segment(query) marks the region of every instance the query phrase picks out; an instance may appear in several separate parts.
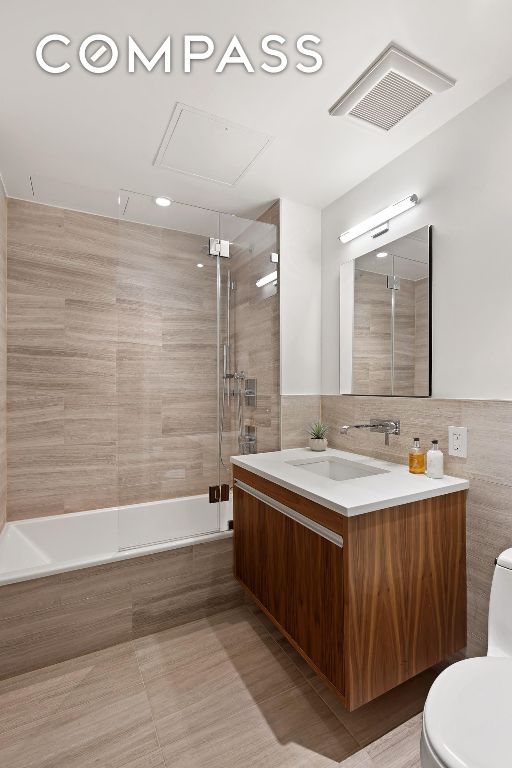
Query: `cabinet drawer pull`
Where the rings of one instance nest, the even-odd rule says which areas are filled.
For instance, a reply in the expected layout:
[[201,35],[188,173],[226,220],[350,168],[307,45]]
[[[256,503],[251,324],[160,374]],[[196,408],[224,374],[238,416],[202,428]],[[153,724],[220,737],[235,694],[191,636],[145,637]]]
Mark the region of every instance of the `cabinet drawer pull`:
[[343,547],[343,537],[314,521],[255,489],[240,480],[235,479],[235,486],[262,502],[320,536],[341,548]]

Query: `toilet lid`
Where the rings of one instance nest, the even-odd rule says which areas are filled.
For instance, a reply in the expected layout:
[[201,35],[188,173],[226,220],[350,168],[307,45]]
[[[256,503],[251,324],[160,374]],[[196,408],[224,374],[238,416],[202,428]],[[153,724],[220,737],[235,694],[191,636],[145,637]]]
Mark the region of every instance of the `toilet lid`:
[[469,659],[455,664],[446,669],[433,684],[428,696],[424,712],[424,728],[430,745],[442,764],[448,768],[510,768],[512,764],[512,658],[485,657]]

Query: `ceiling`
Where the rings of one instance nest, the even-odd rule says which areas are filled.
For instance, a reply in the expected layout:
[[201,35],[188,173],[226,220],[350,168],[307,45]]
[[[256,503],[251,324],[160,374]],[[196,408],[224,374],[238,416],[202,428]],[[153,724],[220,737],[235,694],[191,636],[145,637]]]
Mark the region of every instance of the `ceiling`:
[[[432,0],[412,3],[408,0],[258,0],[252,3],[229,0],[183,2],[126,0],[77,3],[61,0],[27,0],[21,3],[3,3],[0,14],[0,169],[9,195],[116,217],[119,189],[169,197],[183,202],[243,216],[259,214],[275,197],[286,197],[321,209],[512,76],[510,41],[512,6],[507,0]],[[392,41],[457,80],[455,87],[432,97],[388,133],[361,126],[344,117],[330,117],[327,110]],[[180,103],[246,128],[254,134],[240,137],[240,153],[256,133],[273,138],[232,186],[153,164],[175,106]],[[121,56],[115,70],[100,76],[85,72],[77,62],[78,44],[93,31],[108,34],[118,42]],[[149,56],[170,33],[174,46],[174,66],[170,75],[160,71],[127,73],[127,37],[131,34]],[[49,32],[60,32],[71,38],[70,71],[55,77],[41,71],[34,59],[35,44]],[[291,64],[282,74],[270,75],[261,71],[260,39],[271,32],[285,35]],[[316,33],[322,38],[323,70],[306,76],[295,69],[294,40],[303,33]],[[181,36],[194,33],[208,34],[217,42],[215,59],[194,64],[192,74],[183,74]],[[227,67],[223,74],[214,74],[215,65],[233,34],[239,35],[257,70],[250,75],[242,67]]]

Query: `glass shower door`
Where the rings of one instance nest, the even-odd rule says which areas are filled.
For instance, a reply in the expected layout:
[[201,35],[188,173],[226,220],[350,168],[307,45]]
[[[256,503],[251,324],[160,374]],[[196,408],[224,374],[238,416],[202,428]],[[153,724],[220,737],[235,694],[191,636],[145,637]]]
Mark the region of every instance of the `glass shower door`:
[[257,222],[171,201],[169,205],[158,205],[152,196],[123,191],[120,196],[119,245],[116,300],[118,323],[117,356],[117,468],[121,549],[194,536],[226,529],[230,516],[229,495],[232,454],[279,449],[279,323],[276,252],[276,227],[269,223]]
[[230,456],[276,450],[280,447],[279,355],[279,311],[277,226],[273,223],[223,215],[220,219],[220,237],[229,242],[229,259],[223,259],[220,267],[221,283],[220,287],[219,354],[221,362],[220,381],[220,484],[231,483]]
[[119,250],[117,285],[118,341],[117,368],[118,430],[118,485],[120,546],[124,548],[188,537],[219,530],[219,503],[209,504],[209,488],[220,485],[219,461],[218,306],[220,260],[209,253],[210,238],[219,237],[219,213],[174,202],[165,207],[156,205],[152,196],[126,192],[120,195]]

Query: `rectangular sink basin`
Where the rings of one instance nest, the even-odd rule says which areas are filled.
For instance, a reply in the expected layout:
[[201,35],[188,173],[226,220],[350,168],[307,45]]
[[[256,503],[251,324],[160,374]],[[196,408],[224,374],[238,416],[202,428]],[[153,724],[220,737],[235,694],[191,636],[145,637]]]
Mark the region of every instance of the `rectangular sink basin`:
[[311,459],[290,461],[285,463],[313,473],[317,475],[339,481],[344,481],[374,475],[387,473],[387,470],[375,468],[358,462],[345,460],[337,457],[329,456]]

